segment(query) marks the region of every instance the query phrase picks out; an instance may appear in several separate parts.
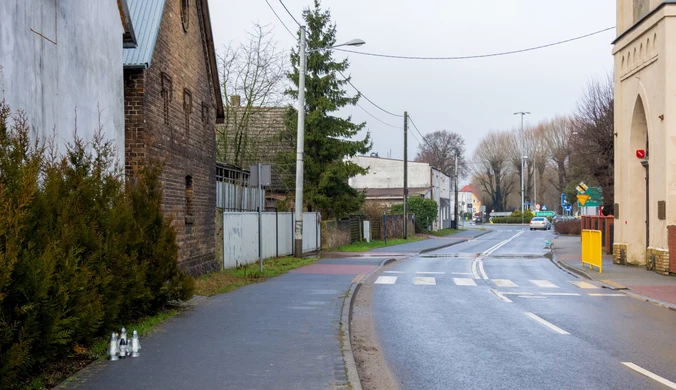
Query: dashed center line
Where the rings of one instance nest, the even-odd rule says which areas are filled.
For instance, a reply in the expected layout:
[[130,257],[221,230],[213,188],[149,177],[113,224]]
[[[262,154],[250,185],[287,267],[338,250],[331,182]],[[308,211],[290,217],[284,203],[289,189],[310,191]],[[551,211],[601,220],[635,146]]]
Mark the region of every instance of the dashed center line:
[[524,313],[531,318],[544,325],[558,333],[564,335],[569,335],[570,333],[545,320],[538,316],[532,313],[528,312]]
[[672,382],[639,366],[631,362],[622,362],[622,364],[633,370],[638,372],[664,385],[672,389],[676,389],[676,383]]

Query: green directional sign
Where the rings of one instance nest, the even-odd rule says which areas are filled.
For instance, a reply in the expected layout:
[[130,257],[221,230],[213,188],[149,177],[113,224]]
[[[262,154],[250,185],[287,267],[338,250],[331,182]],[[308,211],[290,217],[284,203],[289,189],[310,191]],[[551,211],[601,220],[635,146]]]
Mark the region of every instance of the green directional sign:
[[536,211],[535,214],[536,217],[553,217],[556,215],[554,211]]
[[578,200],[578,207],[597,207],[602,205],[603,201],[602,188],[600,187],[588,187],[583,193],[578,195],[585,195],[586,200],[583,205]]

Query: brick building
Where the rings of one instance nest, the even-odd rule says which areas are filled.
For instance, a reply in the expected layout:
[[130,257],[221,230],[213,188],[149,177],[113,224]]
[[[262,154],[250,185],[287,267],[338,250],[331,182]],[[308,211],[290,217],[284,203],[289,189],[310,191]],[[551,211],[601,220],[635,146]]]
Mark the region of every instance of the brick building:
[[163,208],[177,230],[180,266],[196,275],[219,267],[215,257],[216,169],[214,125],[224,121],[224,113],[219,83],[207,0],[128,0],[131,17],[137,32],[138,48],[124,50],[125,150],[125,166],[127,174],[132,175],[135,169],[149,161],[163,161],[164,167],[161,177],[164,190]]

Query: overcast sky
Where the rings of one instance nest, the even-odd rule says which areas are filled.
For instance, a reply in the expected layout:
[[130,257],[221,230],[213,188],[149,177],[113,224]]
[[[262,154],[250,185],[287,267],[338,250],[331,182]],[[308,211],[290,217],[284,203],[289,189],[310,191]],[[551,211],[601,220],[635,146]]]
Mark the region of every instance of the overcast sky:
[[[441,129],[458,132],[466,139],[469,158],[482,136],[490,130],[507,129],[520,126],[519,117],[512,114],[517,111],[529,111],[533,114],[525,118],[526,125],[560,114],[572,113],[587,82],[593,78],[603,77],[612,71],[611,43],[616,33],[612,30],[585,39],[527,53],[491,58],[454,61],[429,61],[390,59],[335,52],[336,59],[349,57],[353,84],[378,105],[394,113],[408,112],[423,134]],[[571,0],[561,1],[539,0],[441,0],[437,1],[425,0],[323,0],[323,7],[331,10],[333,20],[337,25],[337,43],[360,37],[367,44],[353,49],[358,51],[409,56],[464,56],[522,49],[575,37],[615,25],[615,0]],[[230,42],[239,43],[246,40],[246,32],[256,22],[273,26],[280,48],[288,49],[297,44],[274,15],[264,0],[229,1],[209,0],[215,43],[217,51]],[[352,115],[355,122],[366,121],[373,138],[373,151],[385,158],[390,152],[393,158],[403,158],[403,131],[383,125],[356,106],[342,111],[341,115]],[[363,99],[359,103],[373,115],[390,124],[402,126],[404,120],[385,114]],[[302,10],[312,5],[312,0],[282,0],[296,19],[301,21]],[[268,0],[287,26],[295,33],[297,26],[277,0]],[[409,135],[409,159],[414,158],[419,142]]]

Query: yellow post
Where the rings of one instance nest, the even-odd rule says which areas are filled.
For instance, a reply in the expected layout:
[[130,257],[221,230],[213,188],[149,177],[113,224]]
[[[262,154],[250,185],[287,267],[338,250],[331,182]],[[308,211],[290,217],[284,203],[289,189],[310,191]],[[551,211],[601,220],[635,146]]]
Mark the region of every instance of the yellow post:
[[582,230],[581,237],[581,242],[582,246],[581,250],[582,254],[582,265],[588,264],[591,270],[595,266],[599,268],[599,273],[602,273],[602,232],[597,230]]

